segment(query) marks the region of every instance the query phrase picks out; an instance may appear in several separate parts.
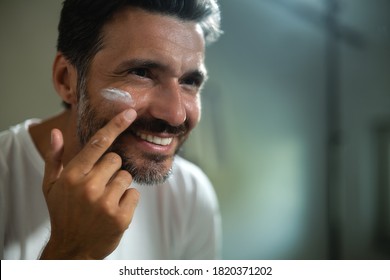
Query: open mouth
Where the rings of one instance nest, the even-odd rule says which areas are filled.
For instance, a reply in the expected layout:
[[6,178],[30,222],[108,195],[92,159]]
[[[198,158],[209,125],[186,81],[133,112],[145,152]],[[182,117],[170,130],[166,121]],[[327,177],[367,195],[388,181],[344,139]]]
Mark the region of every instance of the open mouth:
[[137,132],[135,132],[135,135],[139,137],[141,139],[147,142],[157,145],[163,146],[167,146],[171,144],[173,140],[173,137],[160,137],[153,135],[145,133]]
[[188,130],[188,124],[184,123],[178,126],[172,126],[168,123],[162,120],[155,119],[139,118],[128,128],[127,132],[129,132],[135,137],[147,144],[155,145],[154,147],[149,145],[148,149],[155,149],[167,151],[170,147],[176,138],[180,138],[185,135]]

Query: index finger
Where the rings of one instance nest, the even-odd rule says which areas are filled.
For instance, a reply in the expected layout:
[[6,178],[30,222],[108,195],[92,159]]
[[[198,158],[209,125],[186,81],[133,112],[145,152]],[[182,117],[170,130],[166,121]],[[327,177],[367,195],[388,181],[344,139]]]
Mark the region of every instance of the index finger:
[[135,119],[137,114],[134,109],[129,109],[122,112],[109,121],[106,125],[95,133],[88,142],[82,149],[73,159],[70,163],[68,167],[76,166],[78,170],[84,174],[86,174],[90,172],[96,163],[112,144],[115,140]]

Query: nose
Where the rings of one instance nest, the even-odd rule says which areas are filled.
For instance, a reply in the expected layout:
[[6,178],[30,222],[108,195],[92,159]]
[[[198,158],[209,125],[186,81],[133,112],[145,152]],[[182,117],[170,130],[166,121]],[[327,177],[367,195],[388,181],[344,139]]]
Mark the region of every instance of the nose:
[[156,91],[149,105],[149,113],[155,118],[163,120],[173,126],[177,126],[183,124],[186,119],[186,111],[185,104],[183,98],[183,94],[179,84],[176,82],[172,82],[166,85],[162,86]]

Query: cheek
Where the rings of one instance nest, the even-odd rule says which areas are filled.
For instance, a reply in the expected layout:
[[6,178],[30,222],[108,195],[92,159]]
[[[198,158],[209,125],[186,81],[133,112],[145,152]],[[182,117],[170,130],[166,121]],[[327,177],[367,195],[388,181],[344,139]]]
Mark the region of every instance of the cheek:
[[146,89],[145,90],[135,89],[137,90],[132,89],[128,89],[129,92],[131,92],[134,103],[134,108],[137,112],[142,110],[148,107],[148,105],[151,101],[151,96],[153,95],[149,92],[151,91]]
[[110,118],[131,107],[126,104],[121,103],[117,102],[108,101],[103,99],[98,101],[95,107],[100,116],[110,117]]
[[201,115],[201,103],[200,96],[197,96],[196,98],[188,100],[185,101],[184,104],[186,111],[187,116],[187,120],[189,123],[191,129],[195,127],[198,123],[200,121]]
[[129,92],[114,88],[105,88],[99,92],[99,97],[97,100],[97,108],[105,112],[109,112],[113,114],[117,114],[127,109],[133,108],[134,110],[136,107],[136,100],[133,95]]

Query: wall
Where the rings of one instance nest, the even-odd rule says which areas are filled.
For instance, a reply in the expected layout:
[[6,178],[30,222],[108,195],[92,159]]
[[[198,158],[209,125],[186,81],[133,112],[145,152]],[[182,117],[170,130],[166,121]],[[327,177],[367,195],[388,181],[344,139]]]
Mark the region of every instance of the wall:
[[51,83],[51,68],[55,53],[58,19],[62,1],[43,0],[35,1],[19,0],[15,1],[9,0],[0,0],[0,82],[1,86],[0,99],[0,130],[4,130],[11,125],[21,122],[26,118],[42,118],[60,111],[60,102]]

